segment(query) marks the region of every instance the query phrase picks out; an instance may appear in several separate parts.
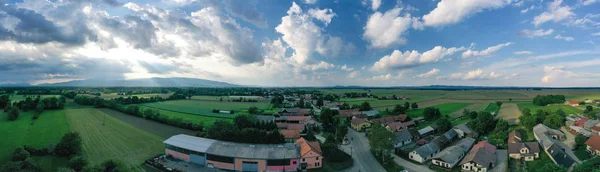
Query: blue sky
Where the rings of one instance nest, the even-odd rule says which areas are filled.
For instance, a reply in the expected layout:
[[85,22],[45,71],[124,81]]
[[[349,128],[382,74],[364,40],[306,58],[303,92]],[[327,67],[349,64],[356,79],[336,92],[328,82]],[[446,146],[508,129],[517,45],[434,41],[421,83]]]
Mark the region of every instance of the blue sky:
[[79,79],[129,79],[155,77],[188,77],[215,80],[245,85],[268,86],[322,86],[345,85],[381,86],[446,85],[517,86],[547,86],[551,87],[596,86],[600,84],[600,14],[600,0],[432,0],[351,0],[347,1],[305,0],[292,1],[272,0],[217,1],[213,0],[148,0],[126,1],[121,0],[49,1],[20,0],[16,1],[0,0],[4,6],[0,8],[0,60],[0,83],[31,83],[60,82]]

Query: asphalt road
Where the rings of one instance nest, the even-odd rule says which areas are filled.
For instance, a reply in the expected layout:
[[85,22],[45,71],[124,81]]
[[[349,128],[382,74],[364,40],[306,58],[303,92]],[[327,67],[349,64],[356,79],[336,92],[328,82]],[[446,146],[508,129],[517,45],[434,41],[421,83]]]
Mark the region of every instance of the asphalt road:
[[561,131],[566,134],[566,140],[562,141],[558,141],[560,147],[564,148],[565,153],[567,153],[573,159],[578,163],[581,164],[582,162],[574,153],[572,149],[573,145],[575,144],[575,140],[574,140],[576,136],[566,130],[565,127],[561,127]]
[[343,146],[344,151],[348,151],[348,147],[352,147],[352,155],[354,163],[353,167],[343,171],[350,172],[385,172],[385,170],[374,157],[370,152],[370,149],[368,141],[364,133],[357,132],[349,128],[347,137],[352,139],[350,140],[350,144]]
[[410,162],[409,161],[395,155],[394,156],[394,161],[401,166],[405,168],[405,170],[407,170],[411,172],[434,172],[427,167],[422,165],[418,165]]

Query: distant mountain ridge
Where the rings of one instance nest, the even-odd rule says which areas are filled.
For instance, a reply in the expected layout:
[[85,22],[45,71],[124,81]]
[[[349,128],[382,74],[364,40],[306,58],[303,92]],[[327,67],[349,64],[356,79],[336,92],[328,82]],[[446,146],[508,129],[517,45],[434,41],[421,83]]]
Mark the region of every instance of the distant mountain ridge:
[[91,79],[81,80],[76,80],[65,82],[56,83],[48,84],[40,84],[36,86],[59,86],[82,87],[146,87],[239,87],[239,85],[232,84],[224,82],[215,81],[202,79],[190,78],[180,78],[176,77],[174,78],[146,78],[142,79],[122,80],[95,80]]

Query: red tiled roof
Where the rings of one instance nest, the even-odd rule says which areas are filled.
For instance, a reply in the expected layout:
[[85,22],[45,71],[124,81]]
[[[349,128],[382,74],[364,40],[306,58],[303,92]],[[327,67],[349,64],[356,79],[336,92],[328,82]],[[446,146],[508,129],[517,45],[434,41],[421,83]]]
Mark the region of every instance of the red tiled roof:
[[290,130],[303,130],[305,129],[305,125],[303,124],[287,124],[287,129]]
[[349,110],[339,110],[339,113],[341,117],[350,117],[359,115],[362,113],[358,110],[360,109],[351,109]]
[[359,118],[355,118],[351,120],[351,123],[355,125],[359,125],[365,122],[365,120]]
[[428,141],[424,139],[422,139],[415,142],[419,145],[423,145],[428,143]]
[[521,138],[521,134],[518,131],[514,130],[510,133],[509,134],[508,143],[520,143],[522,142]]
[[592,130],[596,132],[600,132],[600,126],[595,126],[591,128]]
[[298,145],[301,149],[301,156],[303,156],[307,153],[312,150],[314,152],[318,154],[321,154],[321,150],[320,145],[318,142],[308,142],[306,139],[302,138],[301,138],[296,141],[296,145]]
[[586,122],[590,119],[584,118],[581,119],[576,122],[575,121],[575,126],[583,126],[585,122]]
[[569,104],[572,105],[579,105],[579,102],[575,101],[569,101]]
[[280,130],[280,133],[287,139],[295,139],[300,138],[300,130]]
[[591,147],[593,151],[594,150],[600,150],[600,136],[596,135],[592,135],[585,143],[587,145]]
[[496,147],[490,144],[489,144],[487,140],[483,140],[485,141],[481,141],[475,145],[473,147],[471,151],[475,151],[480,148],[482,148],[486,150],[491,153],[495,153],[496,151]]

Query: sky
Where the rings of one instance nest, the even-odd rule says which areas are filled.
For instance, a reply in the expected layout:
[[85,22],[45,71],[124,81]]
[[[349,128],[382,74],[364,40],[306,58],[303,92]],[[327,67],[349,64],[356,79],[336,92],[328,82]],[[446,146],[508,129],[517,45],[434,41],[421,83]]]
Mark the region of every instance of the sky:
[[295,0],[232,0],[228,1],[204,0],[0,0],[0,84],[15,83],[52,83],[83,79],[106,80],[160,77],[184,77],[205,79],[252,86],[323,86],[346,85],[369,86],[409,86],[442,85],[576,87],[600,87],[600,0]]

